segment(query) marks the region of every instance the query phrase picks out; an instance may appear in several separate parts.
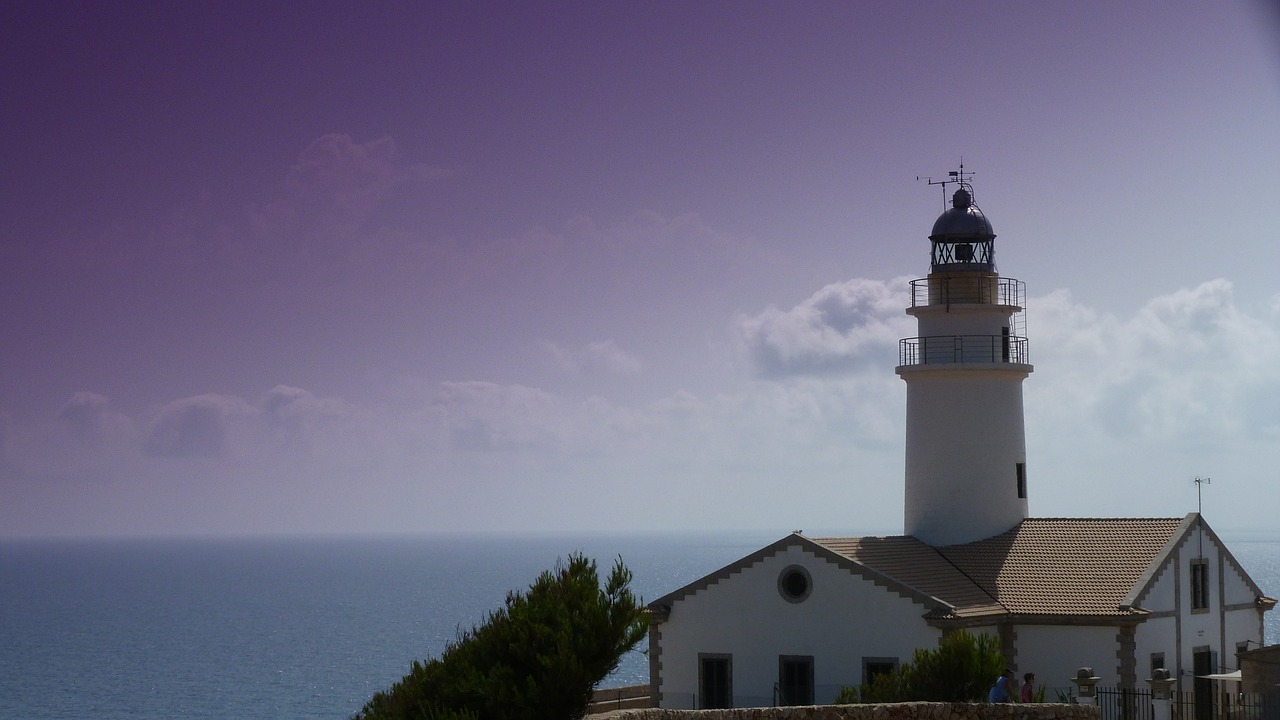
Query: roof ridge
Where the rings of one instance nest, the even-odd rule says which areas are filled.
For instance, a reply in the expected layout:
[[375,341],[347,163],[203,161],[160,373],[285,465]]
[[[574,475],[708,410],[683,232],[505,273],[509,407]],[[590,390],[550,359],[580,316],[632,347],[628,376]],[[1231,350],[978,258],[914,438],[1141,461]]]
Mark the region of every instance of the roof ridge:
[[1174,521],[1179,522],[1183,520],[1184,516],[1176,517],[1170,516],[1126,517],[1112,516],[1110,517],[1031,517],[1025,518],[1020,522],[1037,521],[1063,521],[1088,522],[1143,521]]
[[998,606],[1006,613],[1010,613],[1010,609],[1005,604],[999,600],[998,595],[994,595],[985,587],[967,572],[948,557],[937,547],[926,544],[931,550],[959,573],[975,587],[990,599],[992,603]]

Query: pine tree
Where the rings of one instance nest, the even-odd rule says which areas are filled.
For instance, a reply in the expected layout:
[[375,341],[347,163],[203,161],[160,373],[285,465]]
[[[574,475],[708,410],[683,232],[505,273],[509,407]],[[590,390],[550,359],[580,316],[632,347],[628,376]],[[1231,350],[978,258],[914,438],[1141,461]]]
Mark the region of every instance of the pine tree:
[[645,637],[648,621],[640,601],[628,588],[633,574],[617,559],[603,589],[599,585],[596,562],[576,553],[550,571],[544,571],[525,593],[509,592],[504,607],[489,614],[485,622],[462,634],[439,658],[412,664],[409,674],[387,691],[377,693],[355,718],[363,720],[563,720],[583,717],[595,685],[615,670],[623,654],[631,650]]

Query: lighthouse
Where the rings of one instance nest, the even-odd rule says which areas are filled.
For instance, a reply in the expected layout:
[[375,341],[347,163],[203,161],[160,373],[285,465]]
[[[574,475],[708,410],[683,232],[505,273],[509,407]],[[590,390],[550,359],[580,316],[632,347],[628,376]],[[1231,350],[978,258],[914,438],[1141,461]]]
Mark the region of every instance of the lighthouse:
[[930,234],[931,262],[929,276],[911,282],[911,303],[905,312],[917,319],[917,336],[900,340],[897,374],[907,383],[904,532],[930,545],[943,546],[977,541],[1010,530],[1029,515],[1022,384],[1031,372],[1025,331],[1025,286],[1021,281],[1000,276],[996,270],[993,226],[974,201],[973,189],[963,168],[942,186],[956,185],[949,207],[937,219]]

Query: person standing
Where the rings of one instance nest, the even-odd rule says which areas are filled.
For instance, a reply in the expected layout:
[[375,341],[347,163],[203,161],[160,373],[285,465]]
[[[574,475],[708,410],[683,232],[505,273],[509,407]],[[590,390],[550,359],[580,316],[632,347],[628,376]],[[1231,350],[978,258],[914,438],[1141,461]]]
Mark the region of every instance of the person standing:
[[1006,668],[1003,674],[999,676],[990,690],[988,700],[991,703],[1007,703],[1011,701],[1013,696],[1013,685],[1015,681],[1015,677],[1013,671]]
[[1024,674],[1024,681],[1020,690],[1020,699],[1022,703],[1029,703],[1034,702],[1034,685],[1035,675],[1029,672]]

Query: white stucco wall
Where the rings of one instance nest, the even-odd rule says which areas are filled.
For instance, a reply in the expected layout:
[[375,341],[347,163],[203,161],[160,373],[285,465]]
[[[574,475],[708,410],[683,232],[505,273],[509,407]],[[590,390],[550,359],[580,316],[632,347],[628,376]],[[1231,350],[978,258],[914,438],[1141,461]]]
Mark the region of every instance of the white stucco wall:
[[1248,647],[1255,649],[1262,646],[1262,633],[1259,628],[1258,610],[1236,610],[1227,612],[1225,620],[1225,640],[1220,663],[1225,670],[1232,670],[1239,669],[1239,665],[1236,655],[1238,642],[1253,641]]
[[[1024,673],[1031,672],[1037,676],[1037,683],[1056,689],[1075,689],[1071,679],[1080,667],[1091,667],[1096,675],[1102,678],[1100,685],[1116,685],[1119,679],[1117,671],[1117,628],[1113,626],[1019,625],[1015,627],[1017,654],[1015,671],[1020,684]],[[1054,701],[1055,695],[1051,689],[1046,699]]]
[[1176,617],[1171,615],[1149,618],[1137,626],[1135,634],[1135,670],[1138,687],[1146,688],[1145,680],[1149,678],[1152,669],[1151,660],[1152,653],[1163,653],[1166,668],[1175,673],[1178,668],[1177,636],[1178,622]]
[[[660,685],[663,707],[690,707],[697,701],[699,652],[731,655],[734,706],[772,705],[774,683],[778,682],[780,655],[814,656],[815,700],[828,703],[841,686],[861,683],[863,657],[894,657],[905,663],[917,647],[935,647],[941,632],[928,627],[921,617],[928,609],[793,545],[686,598],[674,602],[659,639]],[[793,564],[806,568],[812,580],[811,593],[801,604],[783,599],[777,584],[783,570]]]

